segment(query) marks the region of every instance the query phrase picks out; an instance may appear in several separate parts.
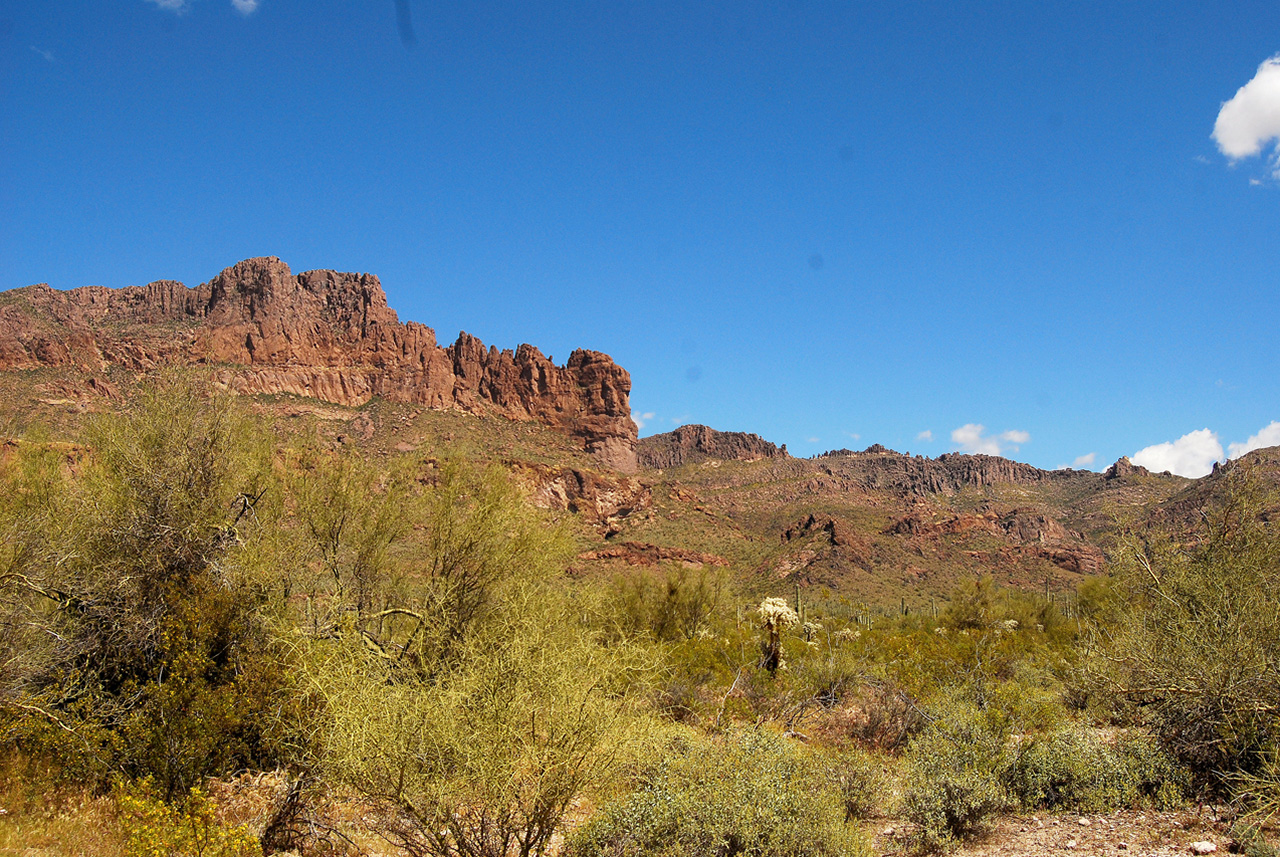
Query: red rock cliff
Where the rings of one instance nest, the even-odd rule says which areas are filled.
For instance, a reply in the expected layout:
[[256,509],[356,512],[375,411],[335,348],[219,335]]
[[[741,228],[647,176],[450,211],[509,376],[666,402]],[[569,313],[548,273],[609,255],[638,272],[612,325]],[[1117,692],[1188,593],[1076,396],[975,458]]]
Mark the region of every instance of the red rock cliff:
[[41,284],[0,294],[0,370],[52,365],[77,365],[96,370],[115,363],[140,371],[165,363],[217,364],[219,379],[241,393],[288,393],[350,406],[365,404],[373,395],[439,409],[455,408],[475,413],[541,421],[581,439],[585,447],[610,466],[629,472],[635,469],[637,429],[629,414],[630,375],[605,354],[578,349],[559,367],[531,345],[500,351],[463,332],[451,347],[439,347],[432,329],[414,322],[400,323],[375,275],[312,270],[295,276],[279,258],[247,259],[192,290],[172,280],[122,288],[86,287],[62,292]]

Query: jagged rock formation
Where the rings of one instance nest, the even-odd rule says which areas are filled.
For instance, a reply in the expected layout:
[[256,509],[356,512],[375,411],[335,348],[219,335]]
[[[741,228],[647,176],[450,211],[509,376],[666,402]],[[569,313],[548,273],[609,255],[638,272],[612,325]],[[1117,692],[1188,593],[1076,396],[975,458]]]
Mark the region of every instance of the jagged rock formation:
[[788,457],[785,444],[779,447],[755,434],[740,432],[721,432],[702,425],[684,425],[673,431],[644,438],[637,443],[637,455],[640,466],[655,469],[671,468],[711,460],[755,461],[763,459]]
[[1128,457],[1121,457],[1106,470],[1104,474],[1105,479],[1109,481],[1134,476],[1147,476],[1152,475],[1147,468],[1132,463]]
[[500,351],[463,332],[451,347],[439,347],[432,329],[414,322],[400,323],[375,275],[313,270],[294,276],[280,259],[267,257],[245,260],[194,289],[169,280],[118,289],[88,287],[58,292],[44,284],[0,293],[0,370],[69,365],[96,372],[112,364],[143,371],[168,363],[209,364],[223,384],[241,393],[288,393],[358,407],[373,397],[517,419],[536,419],[575,436],[605,463],[624,471],[634,470],[637,429],[629,414],[630,375],[603,353],[578,349],[559,367],[531,345]]
[[816,459],[821,469],[828,475],[850,480],[867,491],[888,491],[903,495],[922,496],[932,494],[952,495],[966,487],[982,487],[1000,484],[1039,485],[1099,479],[1096,473],[1066,469],[1050,471],[1000,457],[978,454],[947,453],[935,458],[905,455],[876,444],[861,453],[844,449],[825,453]]

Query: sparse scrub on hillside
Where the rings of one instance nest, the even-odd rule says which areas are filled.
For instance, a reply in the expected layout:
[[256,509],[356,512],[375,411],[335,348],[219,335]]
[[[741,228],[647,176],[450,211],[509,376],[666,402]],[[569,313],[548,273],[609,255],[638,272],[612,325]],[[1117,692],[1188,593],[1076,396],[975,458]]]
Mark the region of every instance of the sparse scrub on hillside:
[[[234,401],[170,380],[86,429],[84,446],[22,443],[0,450],[0,729],[31,760],[60,759],[62,776],[101,786],[120,774],[122,843],[143,827],[176,843],[186,821],[213,818],[191,795],[211,775],[281,766],[280,781],[353,796],[376,829],[413,855],[497,857],[541,853],[574,822],[568,849],[575,856],[704,853],[855,855],[865,847],[857,824],[881,811],[905,813],[922,849],[943,847],[971,835],[1004,809],[1100,811],[1122,806],[1165,806],[1183,799],[1191,771],[1227,761],[1230,787],[1260,813],[1279,805],[1273,729],[1280,698],[1267,656],[1277,650],[1274,542],[1264,518],[1235,513],[1191,549],[1146,549],[1122,562],[1119,580],[1082,585],[1076,618],[1065,619],[1050,599],[977,578],[961,585],[935,610],[871,609],[812,589],[789,594],[737,588],[729,572],[670,566],[623,570],[613,578],[564,574],[575,553],[573,532],[527,502],[508,472],[405,452],[387,459],[338,445],[284,446]],[[312,847],[297,813],[282,804],[275,845]],[[1078,682],[1081,626],[1102,658],[1089,661],[1093,682]],[[1088,718],[1099,712],[1125,727],[1102,734]],[[902,803],[894,804],[886,771],[901,775]]]
[[707,632],[709,619],[722,608],[727,590],[727,581],[719,569],[693,569],[677,566],[653,570],[639,570],[618,575],[609,584],[609,621],[620,636],[648,635],[660,642],[695,639],[701,632]]

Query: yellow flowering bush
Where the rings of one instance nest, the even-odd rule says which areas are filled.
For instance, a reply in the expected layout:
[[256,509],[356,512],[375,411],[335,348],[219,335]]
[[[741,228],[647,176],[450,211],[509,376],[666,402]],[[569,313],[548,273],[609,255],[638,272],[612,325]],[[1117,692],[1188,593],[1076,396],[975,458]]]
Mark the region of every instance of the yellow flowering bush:
[[215,805],[199,787],[194,787],[176,805],[167,804],[156,796],[153,780],[149,777],[132,784],[116,783],[115,798],[125,842],[125,857],[259,857],[262,851],[257,838],[247,826],[228,827],[218,819]]

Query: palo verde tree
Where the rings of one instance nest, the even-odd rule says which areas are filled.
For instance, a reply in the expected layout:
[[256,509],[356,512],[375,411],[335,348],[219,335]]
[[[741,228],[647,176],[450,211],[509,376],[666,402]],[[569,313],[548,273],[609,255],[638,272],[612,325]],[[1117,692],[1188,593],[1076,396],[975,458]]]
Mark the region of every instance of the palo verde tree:
[[270,536],[277,502],[269,445],[251,418],[229,396],[212,394],[200,384],[168,375],[143,387],[122,411],[93,418],[84,431],[83,461],[50,515],[59,522],[44,545],[4,578],[4,593],[14,617],[38,630],[41,653],[8,679],[7,699],[12,710],[29,715],[23,722],[27,740],[60,738],[63,757],[132,775],[151,774],[169,795],[186,790],[202,776],[251,764],[272,764],[262,719],[277,680],[262,616],[269,590],[262,578],[274,543]]
[[1142,711],[1171,753],[1206,780],[1212,781],[1225,773],[1256,770],[1280,743],[1280,567],[1280,538],[1273,522],[1274,497],[1267,497],[1241,468],[1232,473],[1229,494],[1220,508],[1207,510],[1191,543],[1153,540],[1129,544],[1118,558],[1115,607],[1093,622],[1094,651],[1088,665],[1099,686]]
[[378,637],[372,627],[356,635],[339,634],[307,639],[305,662],[313,695],[322,705],[319,770],[358,791],[378,812],[382,832],[413,855],[497,857],[543,853],[574,799],[612,773],[627,731],[640,656],[630,645],[601,646],[556,580],[571,553],[570,540],[527,505],[500,471],[476,472],[455,464],[440,467],[422,499],[424,535],[409,563],[419,572],[394,609],[403,622],[395,633]]
[[351,628],[370,635],[371,640],[384,635],[384,621],[394,616],[405,564],[393,552],[411,534],[414,522],[421,518],[420,498],[415,491],[413,466],[399,466],[382,473],[354,452],[305,449],[290,465],[289,491],[294,503],[305,561],[292,570],[287,589],[305,600],[304,630],[313,637],[333,636]]

